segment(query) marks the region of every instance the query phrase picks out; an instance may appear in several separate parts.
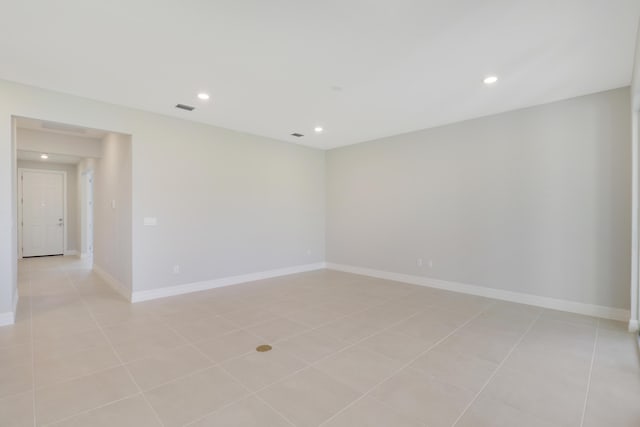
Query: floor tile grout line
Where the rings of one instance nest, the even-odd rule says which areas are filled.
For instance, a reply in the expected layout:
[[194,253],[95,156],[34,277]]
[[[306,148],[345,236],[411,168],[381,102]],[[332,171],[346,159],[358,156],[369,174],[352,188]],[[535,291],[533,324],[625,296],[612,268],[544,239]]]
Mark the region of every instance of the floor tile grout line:
[[595,360],[597,348],[599,334],[600,324],[600,320],[597,320],[592,355],[589,372],[584,402],[583,409],[581,417],[580,427],[583,427],[584,425],[589,397],[591,385],[594,363],[595,365]]
[[[342,320],[351,316],[360,314],[374,308],[379,307],[390,302],[394,300],[394,298],[390,299],[377,304],[370,305],[358,310],[348,314],[340,315],[337,317],[326,322],[319,324],[321,325],[312,326],[288,317],[286,314],[280,315],[275,315],[305,327],[308,328],[303,331],[286,337],[275,341],[274,344],[280,342],[290,339],[298,337],[305,334],[319,329],[329,324],[337,321]],[[245,329],[246,333],[251,331],[248,331]],[[258,338],[264,338],[263,336]],[[252,334],[256,335],[255,333]]]
[[490,376],[484,383],[479,391],[475,394],[473,398],[466,406],[452,424],[452,427],[455,427],[471,407],[504,365],[510,357],[515,350],[529,333],[537,322],[542,318],[543,311],[540,311],[524,332],[512,347]]
[[[247,391],[248,394],[233,400],[213,411],[207,413],[201,417],[184,424],[182,426],[188,426],[206,417],[253,395],[253,392],[246,386],[231,374],[219,363],[207,355],[204,351],[194,344],[191,345],[206,358],[214,364],[200,371],[191,372],[168,381],[151,389],[153,390],[168,384],[173,383],[194,375],[200,372],[214,368],[214,367],[220,369],[236,383]],[[166,326],[181,338],[186,339],[182,334],[171,326],[168,322],[165,326]],[[244,332],[251,333],[240,328],[235,331],[240,330]],[[248,354],[249,352],[243,354]]]
[[35,345],[33,331],[33,323],[32,290],[31,288],[32,284],[31,277],[28,282],[29,294],[29,298],[28,302],[29,308],[30,338],[31,352],[31,366],[32,388],[33,400],[32,404],[33,408],[33,426],[36,427],[37,426],[36,405],[36,395],[35,372]]
[[[279,411],[266,401],[256,392],[254,392],[241,382],[230,372],[222,365],[219,365],[220,369],[224,371],[227,375],[244,388],[250,393],[241,399],[238,399],[233,402],[229,403],[228,407],[229,406],[249,397],[254,397],[262,402],[280,416],[288,423],[295,427],[295,423],[294,423],[286,416]],[[192,424],[214,413],[221,411],[224,408],[218,408],[218,409],[210,413],[204,415],[203,417],[186,425]]]
[[434,343],[426,349],[402,365],[382,380],[378,382],[371,387],[363,394],[327,419],[322,422],[318,427],[320,427],[332,420],[351,407],[368,396],[379,386],[384,383],[403,370],[408,367],[418,359],[429,352],[464,327],[487,311],[497,303],[493,302],[482,310],[471,317],[466,321],[454,329],[442,338]]
[[[140,386],[126,365],[121,357],[118,353],[113,344],[109,338],[104,331],[103,327],[99,323],[96,319],[95,315],[91,309],[84,296],[80,295],[81,300],[83,304],[88,311],[92,319],[105,340],[107,341],[110,346],[112,351],[121,364],[130,379],[136,387],[144,400],[156,417],[161,426],[165,426],[160,417],[157,412],[150,403],[147,398],[144,394]],[[72,280],[66,272],[65,272],[72,283],[73,284]]]
[[91,412],[111,405],[120,402],[137,396],[142,394],[140,392],[136,392],[117,399],[112,401],[107,402],[95,407],[78,412],[60,419],[55,420],[49,423],[43,425],[42,427],[50,427],[69,420],[81,415],[83,415]]
[[41,390],[71,382],[82,378],[100,373],[106,371],[119,367],[125,366],[119,360],[118,363],[110,366],[98,368],[79,375],[77,375],[60,380],[41,386],[35,388],[36,391]]
[[[136,395],[129,395],[117,400],[108,402],[104,404],[97,407],[88,409],[71,415],[67,417],[53,421],[49,423],[45,424],[45,426],[49,426],[54,425],[82,414],[87,413],[92,411],[112,404],[119,401],[127,399]],[[45,387],[35,388],[35,379],[34,382],[34,390],[33,388],[34,397],[33,401],[34,407],[34,425],[37,425],[35,410],[35,392],[39,389],[47,388]],[[77,293],[77,288],[73,280],[69,278],[67,272],[61,269],[67,277],[71,282],[73,288]],[[106,370],[111,369],[120,365],[116,365],[109,368],[104,369],[93,372],[93,374]],[[35,347],[33,347],[32,357],[34,360],[34,366],[35,364]],[[74,377],[72,380],[82,378],[91,374]],[[30,300],[29,308],[31,317],[33,312]],[[60,381],[55,384],[63,383],[67,381]],[[33,331],[33,325],[31,321],[31,328]],[[33,334],[32,336],[32,347],[33,345]],[[33,296],[30,291],[29,296]],[[79,294],[80,299],[82,300],[82,298]],[[35,365],[34,367],[34,373],[35,371]],[[90,310],[85,307],[88,311]]]
[[[330,321],[315,327],[311,327],[302,332],[282,338],[273,342],[274,345],[303,335],[317,330],[337,320],[343,319],[352,315],[357,315],[374,307],[368,307],[363,309]],[[361,342],[402,322],[418,315],[426,310],[421,310],[417,312],[367,336],[353,343],[350,343],[341,339],[328,335],[331,338],[335,339],[337,341],[345,343],[345,347],[339,350],[339,352]],[[197,344],[213,340],[217,340],[225,336],[235,332],[242,331],[247,333],[259,339],[266,339],[251,331],[243,328],[239,328],[212,339],[200,340],[192,343],[199,349]],[[220,364],[239,359],[254,352],[253,349],[246,352],[227,359],[221,362],[213,361],[216,363]],[[186,340],[186,337],[173,328],[171,324],[167,322],[163,322],[168,328],[181,337]],[[312,364],[294,355],[291,355],[310,366]],[[322,358],[312,363],[315,363],[323,360],[325,358]],[[337,353],[332,353],[330,356]]]
[[140,393],[144,394],[157,389],[171,383],[182,380],[193,375],[200,374],[213,368],[218,368],[220,365],[214,364],[196,370],[167,381],[165,381],[147,389],[142,389]]
[[[400,301],[408,295],[404,295],[397,297],[391,297],[386,301],[363,308],[352,313],[347,314],[318,325],[300,333],[294,334],[276,341],[275,343],[281,342],[298,337],[310,332],[316,331],[328,325],[337,321],[346,319],[346,318],[364,313],[370,310],[384,306],[386,304]],[[426,307],[398,321],[393,324],[367,336],[369,338],[374,335],[396,325],[417,315],[424,312],[428,309],[434,306],[426,306]],[[326,335],[339,341],[343,341],[350,345],[352,344],[329,334]]]
[[[303,322],[298,321],[287,317],[287,315],[283,315],[275,314],[275,316],[289,320],[296,323],[311,328],[297,334],[292,335],[282,339],[274,341],[277,343],[303,335],[310,332],[321,328],[326,325],[331,323],[339,319],[347,318],[361,312],[365,312],[379,306],[383,306],[391,302],[396,299],[401,300],[407,296],[405,295],[402,296],[392,297],[385,300],[365,307],[352,313],[346,314],[336,319],[320,324],[319,326],[313,327]],[[284,380],[284,379],[301,371],[309,367],[318,368],[313,364],[318,363],[324,359],[324,358],[317,361],[310,363],[306,362],[309,366],[299,370],[290,375],[283,378],[279,380],[273,382],[259,389],[255,392],[250,392],[249,395],[230,403],[230,405],[249,396],[255,395],[257,399],[263,400],[256,394],[258,393],[274,384]],[[383,328],[374,332],[359,340],[355,342],[351,343],[345,342],[347,345],[342,349],[337,352],[331,354],[326,357],[330,357],[336,354],[349,349],[359,344],[363,341],[375,335],[387,330],[387,328]],[[209,341],[209,339],[204,340],[194,341],[185,339],[185,343],[180,345],[174,348],[180,348],[185,347],[190,345],[195,348],[199,351],[202,352],[196,345],[197,342]],[[86,299],[87,295],[80,295],[82,301],[90,312],[94,321],[97,323],[93,310],[87,303]],[[438,308],[435,306],[428,306],[423,309],[404,319],[397,321],[400,323],[410,318],[426,311],[432,308]],[[34,362],[34,346],[33,323],[30,324],[31,334],[30,336],[32,348],[32,365]],[[257,335],[240,327],[239,328],[217,337],[211,339],[218,339],[225,335],[233,333],[233,332],[242,331],[249,333],[253,336]],[[513,350],[513,348],[501,363],[492,376],[489,380],[490,381],[495,375],[505,362],[510,356]],[[517,347],[528,332],[535,322],[531,325],[524,334],[518,341],[515,345]],[[33,319],[33,306],[29,303],[29,311],[30,321],[34,320]],[[139,392],[133,396],[141,395],[144,397],[144,392],[138,385]],[[116,355],[119,356],[109,339],[107,341],[112,348]],[[222,315],[216,315],[227,321],[232,323],[234,322],[226,318]],[[223,368],[223,370],[235,380],[235,377]],[[35,417],[35,395],[34,398],[34,423],[36,422]],[[432,350],[435,346],[431,346],[431,347],[423,352],[424,353]],[[207,358],[215,364],[213,366],[215,366],[219,363],[214,360]],[[562,322],[570,324],[574,324],[574,322],[564,322],[563,320],[555,319]],[[117,401],[109,402],[101,406],[106,406]],[[104,326],[97,324],[98,328],[102,330]],[[241,357],[252,352],[248,352],[236,357]],[[329,334],[327,335],[337,340],[341,340]],[[98,408],[92,408],[84,412],[89,412]],[[585,399],[585,409],[586,407],[586,399],[588,396],[588,389]],[[542,313],[539,313],[537,320],[541,318]],[[117,366],[123,366],[125,365],[124,361],[121,361],[121,365]],[[164,384],[172,382],[178,379],[172,379],[174,380],[168,381]],[[591,371],[590,369],[589,383],[591,378]],[[478,396],[476,395],[472,403],[476,400]],[[76,416],[81,413],[77,413],[70,417]],[[72,283],[75,287],[76,284],[73,280]],[[135,360],[145,359],[145,357],[140,358]],[[592,361],[591,370],[593,367],[593,357]],[[192,375],[195,373],[191,373],[184,376]],[[490,307],[486,307],[483,311],[485,311]],[[212,367],[211,365],[206,369],[211,369]],[[75,378],[83,377],[87,375],[83,375]],[[35,381],[34,383],[34,394],[35,392]],[[405,336],[411,336],[406,334],[402,334]],[[371,390],[370,390],[365,394],[369,394]],[[583,412],[583,422],[584,420],[584,410]],[[164,319],[157,319],[163,321],[164,324]],[[244,387],[247,388],[243,384],[239,383]],[[455,329],[452,333],[456,333]],[[328,375],[334,378],[329,373]],[[135,384],[135,379],[132,379]],[[436,343],[437,346],[440,342]],[[131,396],[129,396],[124,398],[125,399]],[[389,328],[394,326],[393,324]],[[232,361],[233,359],[227,359]],[[32,376],[34,371],[32,370]],[[328,420],[324,421],[328,423]],[[60,422],[61,420],[55,421]],[[129,372],[130,376],[132,374]],[[265,401],[264,403],[268,405]],[[467,407],[465,413],[468,409]],[[190,422],[189,424],[194,423]],[[486,387],[486,383],[484,389]],[[595,346],[594,351],[595,353]]]
[[[170,322],[158,315],[154,320],[166,326],[183,339],[184,342],[174,347],[166,349],[166,351],[176,350],[182,348],[191,346],[196,348],[201,351],[197,345],[201,343],[222,338],[230,334],[242,331],[251,335],[258,339],[264,339],[264,338],[242,327],[238,327],[217,337],[194,341],[189,340],[172,327]],[[143,356],[124,362],[120,357],[108,338],[101,334],[114,352],[119,362],[119,364],[94,370],[93,371],[61,380],[54,383],[39,387],[33,387],[37,389],[47,388],[51,386],[76,380],[91,375],[121,366],[123,367],[129,364],[149,358],[151,356]],[[333,320],[328,322],[304,331],[281,339],[274,342],[276,344],[318,329],[336,320]],[[238,359],[251,353],[254,351],[251,350],[220,362],[211,359],[215,365]],[[92,316],[98,330],[104,327]],[[351,314],[340,317],[339,319],[361,313],[362,309]],[[338,341],[346,343],[345,347],[349,347],[351,343],[335,338]],[[179,377],[173,380],[168,381],[153,388],[155,388],[183,377]],[[88,313],[92,313],[91,307],[84,306]],[[403,320],[408,320],[412,315]],[[370,308],[365,308],[364,312]],[[72,285],[76,285],[74,281]]]
[[120,362],[122,367],[125,371],[130,379],[136,387],[145,402],[152,411],[160,425],[165,426],[161,419],[155,408],[151,405],[139,384],[135,379],[130,370],[126,365],[120,356],[110,340],[106,335],[100,326],[99,327],[100,331],[111,347],[112,350]]
[[[416,340],[420,340],[420,338],[418,338],[402,330],[397,330],[396,333],[406,338],[408,338]],[[491,307],[495,304],[491,304],[491,305],[484,308],[478,313],[474,316],[483,314],[485,312]],[[425,312],[425,310],[423,310],[409,317],[404,319],[404,320],[408,320],[416,315],[418,315]],[[456,314],[460,314],[461,313],[454,312],[449,310],[445,310]],[[376,351],[375,349],[372,351]],[[379,353],[377,354],[381,354],[383,353]]]
[[[345,314],[316,326],[308,325],[282,315],[273,314],[278,318],[282,318],[308,328],[301,332],[276,340],[274,344],[298,337],[307,333],[315,331],[333,322],[366,312],[366,311],[383,306],[389,303],[398,302],[412,294],[390,297],[385,301],[366,306],[349,314]],[[186,342],[196,344],[202,343],[207,341],[216,340],[235,332],[242,331],[261,339],[267,339],[250,330],[255,324],[247,326],[241,326],[231,320],[224,317],[224,313],[217,314],[213,313],[211,317],[220,317],[226,321],[235,324],[237,329],[224,333],[217,337],[194,341],[188,339],[174,328],[169,320],[160,315],[156,315],[158,321],[168,327],[177,334],[183,338]],[[438,308],[434,306],[427,306],[427,307],[405,318],[406,320],[413,316],[430,308]],[[224,362],[238,358],[251,353],[252,350],[242,354],[226,360]],[[340,341],[342,340],[329,335],[330,337]],[[411,293],[416,293],[420,291],[415,291]],[[146,358],[142,357],[137,360]]]
[[[345,342],[346,345],[338,351],[325,356],[311,363],[309,363],[285,351],[289,355],[303,362],[306,366],[297,370],[261,387],[255,391],[252,391],[226,369],[222,364],[230,361],[239,359],[254,352],[253,349],[242,354],[219,363],[217,366],[226,372],[232,378],[241,385],[249,390],[250,396],[254,396],[264,401],[258,394],[258,393],[275,384],[282,382],[306,369],[312,368],[320,371],[324,373],[341,384],[351,387],[340,379],[336,378],[320,369],[315,365],[348,349],[355,346],[376,335],[394,327],[401,323],[414,317],[418,316],[430,308],[435,308],[432,306],[427,307],[399,320],[356,341],[351,343],[335,338],[337,340]],[[428,348],[425,353],[462,327],[472,319],[479,316],[499,302],[492,301],[464,324],[457,328],[448,335]],[[372,308],[382,306],[387,303],[405,298],[406,295],[398,297],[393,297],[388,300],[375,305],[367,307],[350,314],[344,315],[341,319],[364,312]],[[273,344],[319,329],[326,325],[324,324],[319,326],[277,341]],[[245,396],[232,402],[224,406],[204,415],[200,419],[217,412],[223,408],[242,400],[249,396]],[[194,374],[193,372],[166,382],[153,388],[156,388],[185,378]],[[164,322],[167,327],[184,339],[186,339],[180,332],[174,329],[169,322]],[[239,329],[258,337],[262,338],[251,332],[241,328]],[[454,313],[459,314],[459,313],[449,310],[444,310]],[[198,350],[203,351],[194,345]],[[218,363],[210,358],[214,363]],[[189,423],[197,422],[195,420]],[[208,356],[204,354],[207,358]]]
[[[238,402],[241,400],[250,396],[254,396],[262,401],[281,415],[289,422],[288,418],[283,415],[269,404],[261,397],[257,394],[275,384],[277,384],[307,369],[311,368],[319,370],[340,383],[346,385],[343,381],[337,379],[313,365],[342,352],[353,346],[357,345],[375,335],[395,326],[400,323],[421,314],[424,310],[422,310],[398,321],[382,329],[372,333],[353,343],[348,344],[343,348],[320,359],[312,363],[309,363],[286,351],[287,354],[299,360],[305,364],[305,366],[297,370],[263,386],[254,391],[253,391],[246,386],[221,364],[217,365],[233,379],[248,390],[250,394],[234,401],[224,406],[204,415],[204,416],[187,424],[188,425],[219,411],[228,406]],[[236,357],[226,360],[225,363],[232,360],[236,360],[249,354],[251,354],[256,350],[251,350]],[[167,384],[191,375],[193,374],[187,374],[182,377],[167,382]],[[320,328],[321,326],[317,327],[306,332]],[[174,330],[174,332],[180,335],[179,332]],[[359,311],[353,314],[361,313]]]
[[251,395],[271,409],[283,419],[293,427],[296,427],[296,424],[291,420],[284,414],[273,406],[261,396],[257,394],[255,394]]
[[[246,390],[248,394],[232,401],[212,411],[207,413],[202,416],[183,425],[185,427],[193,424],[232,405],[250,397],[256,397],[280,416],[288,423],[295,427],[295,424],[293,423],[283,414],[261,398],[227,370],[226,368],[209,356],[201,349],[192,343],[192,347],[202,354],[207,359],[214,364],[206,369],[210,369],[216,367],[220,369],[236,383]],[[196,373],[192,372],[185,375],[180,378],[174,379],[165,383],[168,384],[193,375]],[[172,329],[170,325],[166,325],[176,333],[184,339],[187,339],[176,330]],[[244,332],[251,333],[243,330]],[[243,354],[249,354],[249,352]]]

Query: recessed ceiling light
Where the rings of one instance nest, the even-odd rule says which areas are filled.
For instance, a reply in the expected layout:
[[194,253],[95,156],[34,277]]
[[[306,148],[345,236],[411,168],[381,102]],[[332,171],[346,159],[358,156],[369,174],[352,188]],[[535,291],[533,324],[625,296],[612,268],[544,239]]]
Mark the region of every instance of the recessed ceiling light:
[[43,154],[40,155],[40,158],[44,160],[48,159],[49,158],[48,154],[43,153]]
[[323,131],[323,127],[319,126],[316,126],[314,129],[315,132],[318,133],[324,132]]
[[206,93],[202,92],[203,93],[200,93],[196,96],[201,100],[208,100],[210,99],[210,95]]
[[498,77],[493,75],[492,76],[488,76],[483,80],[484,84],[489,85],[495,84],[498,80]]

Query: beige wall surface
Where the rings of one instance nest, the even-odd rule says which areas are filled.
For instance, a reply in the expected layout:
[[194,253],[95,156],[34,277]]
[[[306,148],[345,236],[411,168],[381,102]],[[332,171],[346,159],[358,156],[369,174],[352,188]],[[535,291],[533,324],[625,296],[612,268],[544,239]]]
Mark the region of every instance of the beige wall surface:
[[[17,280],[15,243],[17,239],[13,134],[12,116],[29,117],[132,135],[131,215],[132,251],[131,279],[133,291],[145,290],[320,262],[324,260],[324,220],[325,152],[318,150],[224,129],[4,81],[0,81],[0,209],[0,250],[0,313],[12,311]],[[153,227],[143,226],[144,217],[157,217],[158,225]],[[173,274],[173,265],[180,265],[180,274]]]
[[[630,257],[630,155],[629,88],[624,88],[324,152],[246,134],[11,83],[0,80],[0,200],[0,235],[11,237],[0,241],[0,313],[11,311],[16,287],[15,248],[17,230],[12,115],[44,119],[131,135],[131,263],[111,257],[124,282],[129,274],[133,292],[325,261],[397,272],[606,306],[628,308]],[[109,166],[111,177],[120,173],[120,159]],[[143,226],[144,217],[157,218],[157,226]],[[127,210],[117,194],[116,210]],[[112,217],[121,226],[128,218]],[[173,266],[180,265],[180,274],[173,274]]]
[[95,162],[94,181],[93,231],[94,237],[94,245],[93,261],[95,265],[115,279],[130,293],[132,289],[132,187],[131,136],[111,133],[103,139],[101,158]]
[[337,149],[327,152],[327,262],[414,275],[611,307],[629,308],[631,183],[629,87]]

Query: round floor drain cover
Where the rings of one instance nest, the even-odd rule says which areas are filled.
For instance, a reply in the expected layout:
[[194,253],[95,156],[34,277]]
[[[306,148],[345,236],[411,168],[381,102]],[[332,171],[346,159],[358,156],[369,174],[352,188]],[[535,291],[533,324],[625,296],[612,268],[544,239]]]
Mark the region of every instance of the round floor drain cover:
[[273,348],[269,345],[261,345],[256,348],[256,351],[261,352],[266,352],[271,350]]

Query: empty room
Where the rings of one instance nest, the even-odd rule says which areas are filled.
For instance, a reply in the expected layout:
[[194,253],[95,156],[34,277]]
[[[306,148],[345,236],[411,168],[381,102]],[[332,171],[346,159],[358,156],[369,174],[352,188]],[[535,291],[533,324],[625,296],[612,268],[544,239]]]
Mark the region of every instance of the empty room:
[[375,0],[367,1],[248,0],[174,1],[23,0],[1,2],[0,33],[0,427],[207,427],[640,427],[639,265],[640,129],[640,2],[636,0]]

